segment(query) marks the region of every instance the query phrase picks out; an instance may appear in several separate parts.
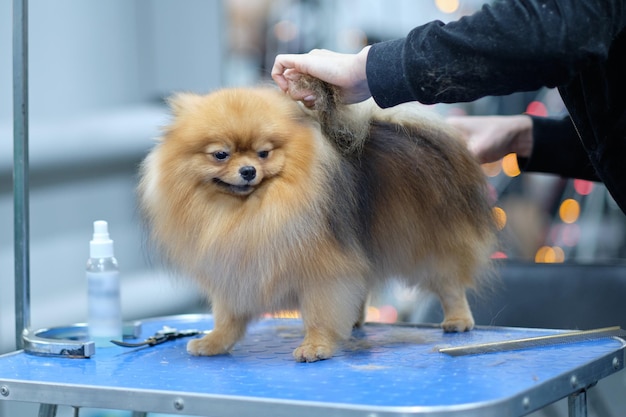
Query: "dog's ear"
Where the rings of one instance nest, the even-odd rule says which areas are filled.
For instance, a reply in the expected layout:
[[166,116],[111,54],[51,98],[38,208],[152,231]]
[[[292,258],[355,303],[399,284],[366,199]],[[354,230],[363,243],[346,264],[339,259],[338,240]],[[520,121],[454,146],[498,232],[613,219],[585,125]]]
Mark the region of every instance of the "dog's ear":
[[191,109],[197,106],[201,99],[200,95],[193,93],[184,92],[180,92],[171,96],[167,99],[167,103],[169,106],[173,114],[176,116],[180,115],[183,111]]

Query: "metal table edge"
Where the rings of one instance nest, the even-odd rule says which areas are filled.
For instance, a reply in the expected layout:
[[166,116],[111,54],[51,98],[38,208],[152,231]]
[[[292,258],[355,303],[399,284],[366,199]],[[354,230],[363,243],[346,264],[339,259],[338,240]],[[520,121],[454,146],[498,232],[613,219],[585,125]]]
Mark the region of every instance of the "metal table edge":
[[[331,416],[397,417],[402,416],[447,417],[494,417],[504,415],[525,415],[591,386],[601,379],[623,369],[626,356],[626,341],[616,338],[622,343],[621,348],[590,362],[577,372],[567,372],[541,385],[543,390],[532,389],[510,397],[492,401],[443,406],[369,406],[354,404],[260,398],[262,397],[205,394],[160,390],[90,387],[71,384],[36,383],[0,378],[1,400],[8,400],[91,408],[111,408],[123,410],[189,415],[199,415],[215,414],[237,416],[254,416],[267,412],[277,417],[298,415],[304,417],[324,415]],[[546,391],[546,384],[553,395],[549,398],[541,393]],[[8,354],[19,354],[19,350]]]
[[[255,416],[262,412],[271,413],[277,417],[299,415],[304,417],[321,415],[353,417],[351,416],[382,417],[401,416],[494,417],[504,415],[525,415],[595,384],[599,380],[623,369],[626,361],[626,341],[617,337],[613,337],[621,343],[621,347],[582,366],[578,372],[567,372],[541,384],[542,390],[531,389],[513,396],[496,400],[444,406],[370,406],[354,404],[265,398],[259,397],[193,393],[162,390],[154,390],[91,386],[83,386],[74,384],[40,383],[0,378],[0,400],[18,401],[92,408],[113,408],[123,410],[191,415],[204,415],[208,412],[240,417],[246,415]],[[197,321],[212,318],[207,314],[188,314],[143,319],[142,323],[167,320]],[[436,324],[397,323],[393,326],[423,328],[435,328]],[[540,393],[546,389],[548,383],[548,391],[558,394],[548,398]],[[23,353],[23,349],[1,355],[0,358]],[[499,330],[523,328],[497,326]],[[477,329],[495,329],[491,326],[477,326]],[[382,326],[378,323],[367,323],[368,326]],[[547,329],[522,329],[543,331]],[[559,332],[568,330],[549,329]]]

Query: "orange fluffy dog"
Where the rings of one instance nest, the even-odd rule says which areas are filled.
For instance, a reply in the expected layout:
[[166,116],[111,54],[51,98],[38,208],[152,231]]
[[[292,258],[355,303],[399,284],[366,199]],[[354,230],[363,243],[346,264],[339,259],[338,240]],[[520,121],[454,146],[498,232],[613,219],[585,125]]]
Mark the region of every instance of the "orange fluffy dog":
[[464,293],[487,264],[495,230],[486,190],[486,181],[479,165],[458,138],[439,121],[426,117],[417,105],[403,105],[384,111],[371,102],[342,107],[327,84],[311,81],[320,98],[317,110],[309,111],[272,88],[224,89],[205,96],[181,93],[170,100],[174,117],[160,142],[143,162],[139,189],[141,206],[152,237],[167,263],[195,280],[211,299],[215,323],[212,333],[189,342],[187,349],[193,355],[226,354],[245,333],[247,325],[263,313],[287,309],[300,309],[305,330],[304,341],[293,353],[296,360],[310,362],[331,357],[338,343],[349,336],[354,325],[362,324],[368,292],[391,277],[432,290],[440,298],[445,316],[442,326],[445,332],[466,331],[475,325]]

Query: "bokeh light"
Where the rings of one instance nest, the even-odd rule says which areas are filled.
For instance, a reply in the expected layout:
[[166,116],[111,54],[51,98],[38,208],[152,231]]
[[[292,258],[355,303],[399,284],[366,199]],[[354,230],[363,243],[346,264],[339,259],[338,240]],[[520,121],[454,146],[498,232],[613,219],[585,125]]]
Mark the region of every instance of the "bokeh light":
[[589,195],[592,191],[594,187],[594,186],[593,182],[585,180],[577,179],[576,178],[573,182],[574,187],[577,193],[584,196]]
[[547,108],[545,104],[539,101],[533,101],[527,105],[526,113],[530,115],[544,117],[548,116],[548,113]]
[[535,255],[535,262],[537,263],[541,263],[545,262],[545,259],[547,254],[551,249],[551,247],[547,246],[541,246],[537,251]]
[[366,314],[366,321],[369,322],[392,323],[396,322],[398,318],[398,313],[397,309],[393,306],[389,305],[384,305],[379,307],[372,306],[368,306]]
[[272,313],[268,313],[263,316],[266,318],[300,318],[301,316],[299,311],[297,310],[283,310],[276,312]]
[[569,224],[577,221],[579,217],[580,213],[580,205],[576,200],[572,199],[565,199],[561,204],[559,210],[559,215],[562,221]]
[[567,247],[572,247],[576,246],[579,242],[581,234],[580,228],[578,224],[567,224],[563,226],[561,235],[561,239],[564,245],[569,246]]
[[445,13],[452,13],[456,12],[459,8],[459,0],[435,0],[435,4],[438,9],[442,12]]
[[517,156],[514,152],[505,156],[502,161],[502,168],[505,174],[510,177],[515,177],[521,174],[517,161]]
[[502,169],[502,165],[501,161],[495,161],[497,162],[485,163],[481,165],[484,174],[490,177],[495,177],[501,173]]
[[498,230],[501,230],[506,226],[507,218],[506,212],[500,207],[495,206],[497,207],[493,207],[492,211]]
[[564,262],[565,258],[565,254],[562,248],[558,246],[553,246],[552,248],[554,255],[554,262],[556,263],[560,263]]
[[489,183],[488,185],[487,183],[487,197],[491,206],[495,205],[498,200],[498,192],[494,185]]
[[274,34],[279,41],[284,42],[289,42],[294,40],[298,35],[299,31],[297,26],[293,22],[285,20],[283,20],[275,24],[274,29]]
[[561,247],[555,246],[541,246],[535,256],[535,263],[560,263],[564,262],[565,256],[564,252]]

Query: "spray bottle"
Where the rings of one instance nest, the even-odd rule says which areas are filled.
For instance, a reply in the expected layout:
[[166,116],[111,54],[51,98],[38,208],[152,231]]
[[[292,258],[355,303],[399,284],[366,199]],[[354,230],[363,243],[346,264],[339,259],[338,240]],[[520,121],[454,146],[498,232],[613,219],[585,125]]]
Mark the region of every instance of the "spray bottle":
[[122,324],[119,275],[117,261],[114,256],[113,242],[109,237],[107,221],[94,221],[94,229],[93,238],[90,242],[90,257],[87,263],[86,273],[88,288],[88,326],[90,340],[94,341],[96,347],[108,347],[113,346],[109,340],[122,340]]

